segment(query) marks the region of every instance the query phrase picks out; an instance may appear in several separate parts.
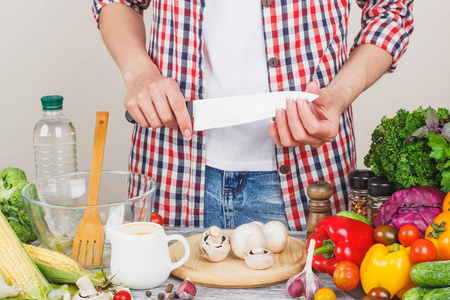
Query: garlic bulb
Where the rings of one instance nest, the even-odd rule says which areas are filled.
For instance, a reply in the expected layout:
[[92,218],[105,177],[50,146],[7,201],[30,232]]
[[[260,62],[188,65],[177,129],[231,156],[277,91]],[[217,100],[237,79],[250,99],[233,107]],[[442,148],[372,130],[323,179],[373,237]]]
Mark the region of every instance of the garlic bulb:
[[15,296],[19,294],[22,290],[22,288],[18,286],[14,285],[10,286],[5,282],[3,277],[0,273],[0,298],[5,298]]
[[323,283],[314,273],[312,269],[312,263],[314,252],[315,244],[315,240],[311,238],[310,244],[308,250],[307,258],[305,266],[302,272],[294,276],[289,279],[286,285],[287,290],[290,296],[293,298],[304,296],[306,300],[314,300],[314,297],[317,291],[323,287]]

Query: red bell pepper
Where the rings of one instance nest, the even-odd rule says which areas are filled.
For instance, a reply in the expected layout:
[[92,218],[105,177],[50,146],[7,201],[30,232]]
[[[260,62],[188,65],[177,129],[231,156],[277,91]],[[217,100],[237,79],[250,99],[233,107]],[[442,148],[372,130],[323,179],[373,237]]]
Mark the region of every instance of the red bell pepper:
[[337,263],[344,260],[348,260],[353,262],[359,267],[366,253],[374,243],[373,236],[373,227],[361,221],[341,216],[327,216],[318,222],[316,226],[316,231],[309,236],[306,247],[308,247],[311,239],[315,239],[316,243],[313,261],[313,268],[320,272],[327,272],[329,275],[333,273]]

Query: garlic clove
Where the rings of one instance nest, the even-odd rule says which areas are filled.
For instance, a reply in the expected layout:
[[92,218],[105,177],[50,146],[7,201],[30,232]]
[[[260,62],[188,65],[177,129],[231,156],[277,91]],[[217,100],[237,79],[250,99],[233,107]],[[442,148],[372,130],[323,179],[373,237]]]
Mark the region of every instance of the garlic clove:
[[181,283],[176,292],[176,293],[181,299],[188,300],[194,298],[196,294],[196,288],[192,281],[191,281],[189,277],[188,277]]
[[302,273],[301,273],[294,276],[289,279],[286,285],[287,286],[287,290],[289,294],[292,298],[296,298],[301,297],[305,293],[304,289],[304,285],[302,281]]

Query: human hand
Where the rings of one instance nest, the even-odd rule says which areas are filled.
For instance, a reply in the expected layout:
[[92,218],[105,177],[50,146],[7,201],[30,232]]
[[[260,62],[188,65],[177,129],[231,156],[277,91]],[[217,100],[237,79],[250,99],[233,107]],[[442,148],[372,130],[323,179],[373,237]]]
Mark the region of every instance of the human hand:
[[269,132],[271,137],[277,146],[293,147],[303,145],[310,145],[315,148],[321,147],[324,143],[333,141],[338,133],[340,121],[340,117],[346,108],[344,104],[345,102],[344,95],[339,91],[329,87],[320,89],[318,83],[314,81],[307,85],[306,92],[313,93],[319,95],[317,99],[310,103],[302,99],[293,100],[288,98],[286,105],[286,110],[278,109],[276,113],[276,121],[270,124]]
[[192,123],[186,106],[185,99],[181,92],[177,83],[174,79],[162,76],[161,74],[152,74],[149,72],[142,72],[137,77],[132,79],[128,78],[125,80],[127,88],[127,92],[124,101],[124,106],[134,119],[141,127],[148,128],[148,127],[159,128],[163,126],[170,128],[179,128],[185,138],[190,139],[192,135]]

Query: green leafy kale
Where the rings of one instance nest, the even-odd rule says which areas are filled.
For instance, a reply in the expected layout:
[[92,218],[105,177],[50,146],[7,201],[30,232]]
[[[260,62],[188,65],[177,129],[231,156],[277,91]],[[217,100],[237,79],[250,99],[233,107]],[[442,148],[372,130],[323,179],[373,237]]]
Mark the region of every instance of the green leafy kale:
[[25,243],[30,243],[36,240],[36,236],[33,230],[28,216],[26,212],[24,201],[21,194],[22,190],[28,183],[25,173],[21,170],[17,168],[13,168],[9,167],[0,172],[0,209],[21,241]]
[[[442,177],[441,173],[437,168],[437,163],[429,154],[433,151],[428,144],[428,140],[418,138],[404,142],[419,128],[427,125],[425,121],[430,108],[426,109],[420,107],[412,112],[402,109],[398,110],[395,116],[391,118],[384,116],[379,124],[372,133],[371,140],[372,140],[368,154],[364,158],[364,164],[372,169],[376,176],[380,177],[384,177],[395,184],[397,190],[410,188],[416,186],[431,186],[439,188]],[[439,108],[436,113],[440,121],[448,117],[449,113],[447,109]]]
[[431,146],[432,151],[429,155],[436,160],[437,164],[436,168],[441,172],[442,178],[441,182],[442,190],[446,193],[450,192],[450,144],[444,136],[439,136],[433,133],[429,133],[428,138],[429,141],[427,146]]

